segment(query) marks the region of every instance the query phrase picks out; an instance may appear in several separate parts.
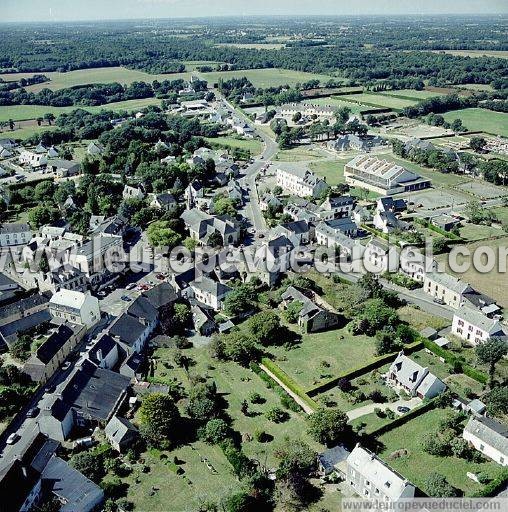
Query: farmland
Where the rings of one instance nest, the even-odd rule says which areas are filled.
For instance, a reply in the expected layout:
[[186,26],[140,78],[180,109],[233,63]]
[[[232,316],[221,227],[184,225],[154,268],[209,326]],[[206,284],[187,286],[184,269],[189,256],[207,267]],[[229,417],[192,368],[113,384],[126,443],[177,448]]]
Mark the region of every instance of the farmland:
[[150,105],[160,105],[161,100],[156,98],[148,98],[144,99],[139,99],[129,100],[107,104],[96,107],[82,106],[56,107],[36,105],[26,105],[0,106],[0,122],[11,119],[18,121],[42,117],[47,113],[51,113],[57,116],[63,113],[68,113],[79,108],[96,113],[102,110],[113,111],[117,112],[138,110]]
[[259,155],[262,151],[262,144],[259,140],[253,139],[245,139],[232,137],[222,136],[223,137],[211,138],[205,138],[211,144],[217,144],[224,147],[229,148],[237,148],[246,150],[250,151],[252,155]]
[[323,106],[328,106],[336,108],[341,108],[346,107],[350,109],[353,114],[360,114],[363,109],[358,105],[354,103],[347,101],[341,100],[340,97],[334,96],[330,96],[332,97],[309,99],[311,100],[304,100],[303,103],[308,104]]
[[450,122],[457,118],[462,120],[463,123],[469,130],[480,131],[495,135],[508,136],[508,114],[479,108],[468,108],[470,109],[465,109],[448,112],[444,114],[445,120]]
[[[26,88],[30,91],[37,92],[45,88],[55,90],[77,86],[98,83],[108,83],[117,82],[123,84],[130,84],[135,81],[152,82],[155,80],[163,80],[167,79],[172,80],[179,78],[188,79],[191,75],[188,73],[174,74],[162,74],[154,75],[137,70],[133,70],[122,67],[105,67],[99,68],[78,70],[67,72],[47,72],[43,73],[51,80],[49,82],[33,85]],[[33,73],[16,73],[14,74],[2,74],[0,77],[5,80],[14,80],[33,75]]]
[[412,106],[416,104],[418,100],[406,99],[390,96],[386,94],[374,93],[365,93],[361,94],[340,96],[345,100],[358,104],[363,107],[386,108],[397,110],[401,110],[406,107]]
[[413,100],[417,100],[417,101],[439,96],[440,94],[435,91],[425,90],[403,89],[398,90],[394,90],[384,91],[381,94],[389,96],[400,97],[398,98]]
[[298,83],[302,83],[307,81],[316,79],[322,82],[326,82],[332,78],[332,76],[320,74],[301,72],[290,70],[275,68],[267,68],[265,69],[253,69],[233,71],[216,72],[200,73],[200,77],[206,80],[210,83],[216,83],[220,79],[227,80],[233,78],[238,78],[245,77],[252,82],[254,86],[260,88],[277,87],[283,85],[288,85],[293,86]]

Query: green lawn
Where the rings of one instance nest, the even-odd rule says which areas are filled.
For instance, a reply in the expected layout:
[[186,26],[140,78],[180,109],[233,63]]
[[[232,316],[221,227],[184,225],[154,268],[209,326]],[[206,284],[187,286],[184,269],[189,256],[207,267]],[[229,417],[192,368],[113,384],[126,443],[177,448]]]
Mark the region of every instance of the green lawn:
[[450,122],[456,119],[461,119],[464,125],[468,130],[475,131],[481,131],[495,135],[508,136],[508,114],[479,108],[470,108],[459,110],[451,111],[444,114],[445,120]]
[[352,159],[352,157],[342,159],[313,162],[309,164],[310,169],[317,175],[325,179],[329,185],[334,186],[340,183],[345,183],[344,172],[344,165]]
[[440,330],[452,324],[451,321],[432,315],[413,306],[407,305],[398,309],[398,313],[399,317],[402,321],[407,322],[410,326],[419,331],[427,327],[431,327],[437,330]]
[[[263,413],[275,406],[280,406],[280,397],[276,392],[268,388],[262,379],[255,373],[232,362],[218,362],[210,358],[208,348],[204,347],[183,351],[195,361],[195,365],[190,368],[190,374],[201,376],[216,382],[218,390],[224,397],[228,404],[226,411],[233,420],[232,427],[242,434],[248,434],[252,437],[257,430],[264,430],[274,438],[272,442],[266,443],[260,443],[254,440],[242,444],[244,450],[247,455],[265,461],[271,466],[276,463],[273,452],[278,443],[282,442],[285,436],[302,438],[318,451],[319,447],[306,433],[305,413],[290,412],[291,419],[284,423],[276,424],[266,420]],[[172,363],[171,350],[162,348],[157,350],[155,355],[159,358],[155,375],[163,379],[171,379],[175,376],[188,390],[190,385],[189,378],[182,369],[177,368],[168,370],[161,364],[165,361]],[[245,416],[240,412],[242,400],[249,400],[249,396],[255,392],[259,393],[267,402],[256,405],[250,404],[251,416]]]
[[[26,88],[34,93],[45,88],[55,90],[72,87],[78,85],[84,85],[96,83],[108,83],[117,82],[123,84],[130,84],[135,81],[141,81],[150,83],[157,79],[159,81],[167,79],[172,80],[180,78],[186,79],[190,78],[190,73],[170,74],[150,74],[142,71],[129,69],[122,67],[105,67],[101,68],[76,70],[63,73],[59,72],[48,72],[42,73],[50,79],[50,82],[30,86]],[[29,76],[33,76],[35,73],[17,73],[13,74],[1,74],[0,77],[6,80],[14,80]]]
[[302,83],[307,81],[316,79],[326,83],[332,77],[328,75],[309,73],[283,69],[275,68],[267,68],[265,69],[256,69],[242,70],[218,72],[200,73],[201,77],[210,83],[214,83],[218,82],[220,78],[227,80],[233,78],[240,78],[245,77],[252,82],[254,86],[260,88],[277,87],[283,85],[288,85],[293,86],[298,83]]
[[322,158],[326,156],[324,152],[317,148],[310,146],[297,146],[290,149],[281,150],[275,155],[273,159],[274,161],[289,162],[297,162],[314,160]]
[[148,98],[144,99],[136,99],[106,104],[96,107],[80,106],[58,107],[35,105],[26,105],[0,106],[0,122],[12,119],[15,121],[22,120],[36,119],[43,116],[47,113],[52,113],[57,116],[63,113],[68,113],[79,108],[96,113],[102,110],[113,111],[129,111],[138,110],[151,105],[160,105],[161,100],[156,98]]
[[396,110],[400,110],[406,107],[415,105],[418,101],[416,100],[391,97],[389,95],[377,93],[365,93],[359,94],[342,96],[340,97],[346,100],[357,103],[363,106],[367,107],[371,106],[383,108],[388,108]]
[[[426,434],[438,432],[440,422],[450,411],[436,408],[379,437],[379,441],[385,446],[380,456],[394,469],[406,477],[413,483],[425,491],[425,481],[431,471],[439,473],[445,476],[451,485],[463,491],[466,495],[470,495],[482,487],[467,476],[467,472],[485,472],[493,477],[503,469],[493,462],[474,463],[454,457],[439,457],[428,454],[421,449],[421,441]],[[407,449],[409,455],[396,458],[391,456],[396,450]]]
[[29,126],[13,130],[13,131],[8,130],[0,131],[0,137],[8,137],[14,139],[20,139],[24,140],[34,135],[45,131],[57,129],[55,126],[49,126],[45,124],[42,126]]
[[403,89],[399,90],[395,90],[385,91],[379,94],[398,97],[412,101],[416,100],[417,101],[439,96],[440,94],[434,91],[423,90],[407,89]]
[[[170,510],[198,510],[200,503],[208,499],[216,502],[234,492],[238,486],[238,480],[232,471],[231,466],[218,446],[210,446],[201,442],[197,442],[183,446],[170,452],[162,452],[168,459],[161,459],[160,454],[156,449],[143,455],[145,464],[151,468],[147,474],[141,471],[143,465],[134,465],[134,470],[128,477],[123,479],[129,486],[126,498],[134,504],[136,510],[144,511],[155,510],[167,510],[169,505]],[[179,465],[185,472],[181,475],[177,475],[171,468],[170,464],[175,456],[179,459]],[[206,458],[215,470],[215,472],[207,468],[201,458]],[[154,492],[153,488],[159,489]]]
[[502,236],[504,233],[502,229],[498,227],[492,226],[482,225],[468,224],[460,228],[460,236],[468,241],[473,241],[480,240],[493,237]]
[[502,224],[508,224],[508,207],[497,207],[490,210],[496,215],[496,216]]
[[204,138],[212,144],[219,144],[226,147],[231,148],[238,148],[250,151],[252,155],[257,155],[261,153],[263,148],[262,144],[259,140],[255,139],[241,139],[233,137],[225,137],[209,138]]
[[346,107],[350,109],[353,114],[360,114],[363,109],[358,105],[349,101],[345,101],[341,100],[341,96],[331,96],[324,98],[319,98],[304,100],[303,103],[308,104],[324,106],[329,106],[333,107],[338,108]]
[[275,356],[275,362],[289,375],[305,388],[310,388],[336,375],[358,367],[374,357],[375,351],[375,339],[363,335],[353,336],[345,328],[325,332],[303,335],[301,344],[289,350],[283,347],[271,348],[270,352]]

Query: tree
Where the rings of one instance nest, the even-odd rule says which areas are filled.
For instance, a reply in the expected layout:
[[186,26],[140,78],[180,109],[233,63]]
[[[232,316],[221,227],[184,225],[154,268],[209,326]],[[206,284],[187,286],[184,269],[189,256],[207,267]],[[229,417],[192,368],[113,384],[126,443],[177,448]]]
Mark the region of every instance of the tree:
[[230,316],[235,316],[249,311],[253,309],[255,305],[255,293],[252,287],[248,284],[243,284],[238,286],[226,295],[223,303],[226,314]]
[[59,216],[59,212],[55,209],[44,205],[40,205],[33,208],[28,211],[28,220],[30,225],[37,229],[42,226],[48,224],[57,220]]
[[486,398],[487,402],[487,409],[489,413],[496,416],[506,414],[508,414],[508,386],[505,385],[492,388],[488,394]]
[[479,153],[483,152],[484,148],[485,148],[486,142],[485,138],[481,137],[475,137],[477,136],[470,138],[470,145],[471,149],[477,153]]
[[491,386],[494,379],[496,365],[508,352],[508,343],[504,340],[497,338],[491,338],[491,339],[477,345],[475,349],[477,358],[480,363],[487,364],[489,365],[489,375]]
[[222,235],[217,231],[213,231],[208,238],[208,245],[215,248],[219,247],[223,247],[224,243],[224,241]]
[[173,307],[173,312],[171,326],[175,333],[181,333],[185,332],[185,329],[189,326],[192,319],[192,313],[190,308],[187,304],[181,303],[175,303]]
[[282,423],[288,420],[289,418],[289,414],[285,411],[282,409],[278,407],[274,407],[270,409],[265,413],[265,417],[269,420],[275,423]]
[[277,342],[276,336],[280,329],[280,318],[274,311],[263,311],[249,318],[246,325],[249,332],[255,341],[264,345],[273,344]]
[[171,249],[173,248],[181,242],[181,236],[172,229],[171,229],[169,221],[155,221],[147,228],[147,236],[150,244],[155,247],[165,247]]
[[348,418],[344,412],[338,409],[327,409],[321,408],[308,417],[308,433],[318,442],[324,444],[334,444],[343,439],[350,432],[347,424]]
[[429,496],[434,497],[444,498],[455,497],[457,496],[457,492],[455,488],[451,486],[443,475],[436,473],[431,473],[427,478],[424,485],[424,489]]
[[208,421],[204,427],[201,432],[201,438],[206,442],[210,444],[218,444],[223,441],[231,435],[231,432],[229,427],[224,420],[219,418],[215,418]]
[[72,467],[94,482],[99,483],[105,475],[104,458],[90,451],[85,451],[72,456],[69,462]]
[[289,303],[284,313],[285,318],[289,323],[293,324],[297,322],[300,312],[301,311],[303,307],[303,303],[300,301],[294,301],[290,303]]
[[46,122],[47,122],[50,126],[55,119],[55,115],[54,114],[50,112],[51,113],[45,113],[43,117]]
[[149,445],[156,446],[167,447],[171,439],[174,438],[176,428],[180,419],[180,414],[171,396],[160,393],[154,393],[144,397],[140,410],[140,418],[141,424],[140,433]]
[[218,399],[215,384],[205,384],[201,383],[194,386],[190,391],[186,409],[190,417],[201,422],[207,421],[216,417],[219,411]]
[[296,112],[295,113],[292,117],[292,121],[295,123],[297,123],[302,119],[302,115],[300,111]]
[[224,335],[215,337],[213,341],[213,348],[215,352],[215,356],[220,359],[232,360],[244,366],[248,366],[250,362],[254,360],[258,357],[259,351],[252,337],[241,331],[234,331]]
[[45,181],[38,183],[35,187],[34,192],[34,196],[37,201],[46,201],[53,198],[54,190],[54,185],[52,181]]

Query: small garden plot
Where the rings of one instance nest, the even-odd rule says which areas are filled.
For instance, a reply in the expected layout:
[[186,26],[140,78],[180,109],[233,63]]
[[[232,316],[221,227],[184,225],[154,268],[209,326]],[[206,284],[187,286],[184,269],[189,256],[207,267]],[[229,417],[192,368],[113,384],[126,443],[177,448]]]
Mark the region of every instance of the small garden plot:
[[505,234],[501,227],[496,225],[492,226],[482,225],[478,225],[469,223],[460,228],[459,233],[462,238],[467,241],[472,241],[483,240],[499,236]]
[[262,144],[259,140],[253,139],[241,139],[241,138],[222,136],[224,137],[208,138],[204,138],[211,144],[216,144],[222,147],[231,148],[236,148],[244,150],[248,150],[252,155],[259,155],[262,151]]
[[463,492],[466,496],[470,496],[481,489],[482,485],[475,482],[467,476],[467,472],[481,473],[493,479],[503,469],[494,462],[487,461],[481,462],[473,462],[469,460],[451,455],[443,456],[432,455],[423,450],[423,442],[427,436],[435,436],[444,430],[442,422],[450,415],[455,413],[450,409],[436,409],[427,412],[380,436],[378,440],[383,446],[380,456],[385,461],[394,469],[399,472],[424,491],[428,490],[426,484],[430,471],[443,475],[451,485]]
[[432,315],[413,306],[407,305],[398,309],[398,314],[401,321],[405,322],[418,331],[420,331],[426,327],[431,327],[438,331],[450,325],[451,321]]
[[308,161],[315,160],[323,158],[328,155],[321,150],[313,146],[307,146],[303,145],[301,146],[297,146],[293,148],[285,150],[281,150],[277,153],[273,159],[274,161],[289,162],[295,162]]
[[310,169],[317,175],[322,178],[325,179],[330,186],[334,186],[340,183],[345,183],[344,172],[344,165],[351,160],[352,156],[349,158],[313,162],[309,164]]
[[281,347],[271,349],[275,361],[283,370],[303,387],[308,388],[315,386],[330,378],[353,369],[363,364],[373,358],[375,354],[375,339],[363,335],[353,336],[345,328],[325,332],[303,335],[301,343],[293,348],[289,349]]

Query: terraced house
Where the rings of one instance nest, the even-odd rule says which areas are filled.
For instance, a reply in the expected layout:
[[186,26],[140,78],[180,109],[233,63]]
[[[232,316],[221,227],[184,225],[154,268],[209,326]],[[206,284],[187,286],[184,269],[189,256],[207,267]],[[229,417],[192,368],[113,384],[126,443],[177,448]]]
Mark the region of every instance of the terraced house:
[[276,172],[276,177],[277,185],[281,187],[285,191],[300,197],[320,197],[329,187],[327,183],[313,174],[310,170],[298,168],[286,169],[278,168]]

